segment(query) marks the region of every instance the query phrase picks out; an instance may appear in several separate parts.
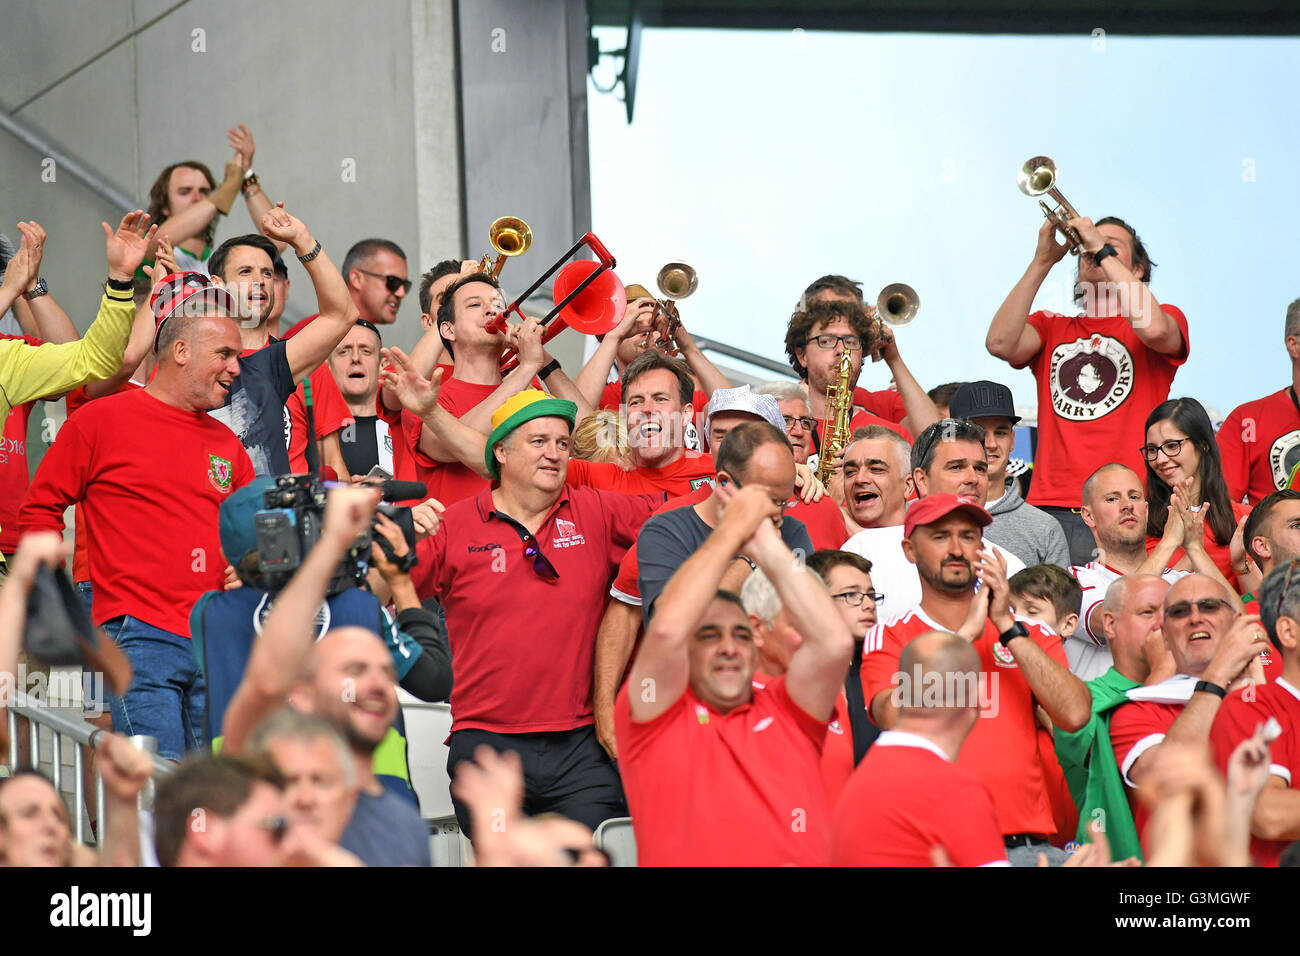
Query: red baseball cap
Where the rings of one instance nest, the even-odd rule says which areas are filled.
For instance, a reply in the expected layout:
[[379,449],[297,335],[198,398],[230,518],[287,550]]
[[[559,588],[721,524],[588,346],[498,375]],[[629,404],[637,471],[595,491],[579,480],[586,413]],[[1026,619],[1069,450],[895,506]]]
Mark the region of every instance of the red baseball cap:
[[196,270],[168,274],[150,295],[149,305],[156,318],[156,327],[152,350],[157,353],[161,328],[169,318],[184,306],[186,314],[198,314],[209,306],[224,309],[230,317],[238,316],[238,308],[235,299],[227,290],[213,284],[209,276]]
[[916,527],[931,524],[950,514],[960,511],[968,515],[981,527],[989,525],[993,520],[991,515],[982,507],[970,499],[951,494],[934,494],[919,499],[907,509],[904,526],[904,538],[910,538]]

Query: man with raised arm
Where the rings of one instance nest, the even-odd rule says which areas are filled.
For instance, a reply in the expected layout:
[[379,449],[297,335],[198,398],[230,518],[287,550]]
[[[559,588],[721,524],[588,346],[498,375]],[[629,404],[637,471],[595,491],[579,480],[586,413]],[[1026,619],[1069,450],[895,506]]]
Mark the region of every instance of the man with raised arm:
[[[719,486],[725,509],[715,530],[675,574],[659,598],[628,682],[615,704],[622,773],[638,842],[638,862],[643,865],[823,865],[829,862],[831,821],[819,765],[828,723],[848,670],[854,639],[823,586],[797,562],[772,521],[780,511],[765,488]],[[758,654],[752,629],[737,596],[718,587],[729,565],[739,555],[755,562],[774,584],[784,606],[804,625],[805,640],[791,658],[786,673],[756,690],[752,682]]]

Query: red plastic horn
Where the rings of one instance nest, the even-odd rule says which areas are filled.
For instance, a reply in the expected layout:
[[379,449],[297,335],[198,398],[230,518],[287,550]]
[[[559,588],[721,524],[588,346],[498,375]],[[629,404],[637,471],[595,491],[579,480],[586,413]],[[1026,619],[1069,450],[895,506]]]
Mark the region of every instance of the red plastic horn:
[[[625,312],[627,303],[625,287],[615,273],[606,268],[560,311],[559,316],[568,327],[584,334],[603,335],[615,328]],[[567,297],[572,290],[601,266],[599,262],[588,260],[578,260],[564,266],[555,279],[553,290],[553,300],[557,305]]]

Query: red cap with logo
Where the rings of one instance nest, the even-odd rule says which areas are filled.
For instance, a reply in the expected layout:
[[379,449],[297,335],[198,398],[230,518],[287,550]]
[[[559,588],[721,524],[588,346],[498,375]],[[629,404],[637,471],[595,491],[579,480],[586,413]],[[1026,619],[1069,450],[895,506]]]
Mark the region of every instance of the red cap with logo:
[[904,526],[904,538],[910,538],[916,527],[931,524],[954,512],[961,512],[968,515],[981,527],[989,525],[993,520],[991,515],[981,506],[970,499],[951,494],[935,494],[921,498],[907,508]]

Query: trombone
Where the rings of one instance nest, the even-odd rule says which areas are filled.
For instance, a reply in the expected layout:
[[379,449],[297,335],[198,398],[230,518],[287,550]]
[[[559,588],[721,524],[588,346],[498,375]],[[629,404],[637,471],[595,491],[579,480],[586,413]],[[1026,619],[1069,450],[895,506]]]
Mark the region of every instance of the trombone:
[[659,291],[666,298],[656,301],[657,311],[668,319],[665,334],[666,343],[671,356],[681,353],[673,333],[681,322],[676,302],[693,294],[698,287],[698,273],[696,269],[685,262],[676,261],[668,263],[659,270],[656,280]]
[[[876,301],[875,316],[883,322],[894,327],[901,327],[910,324],[916,319],[920,306],[919,296],[911,286],[904,283],[891,283],[881,291]],[[879,361],[883,356],[883,343],[878,343],[872,354],[872,362]]]
[[1056,165],[1049,157],[1037,156],[1025,161],[1018,174],[1018,185],[1021,191],[1032,198],[1046,194],[1058,204],[1056,208],[1049,207],[1047,203],[1040,199],[1039,204],[1045,216],[1062,235],[1072,255],[1077,255],[1083,244],[1082,238],[1076,229],[1068,225],[1069,218],[1078,218],[1078,214],[1056,187],[1058,172]]
[[517,217],[503,215],[490,224],[489,241],[497,255],[494,262],[490,253],[483,256],[479,264],[479,272],[489,273],[495,279],[499,276],[506,259],[524,254],[531,246],[533,237],[531,229],[525,221]]

